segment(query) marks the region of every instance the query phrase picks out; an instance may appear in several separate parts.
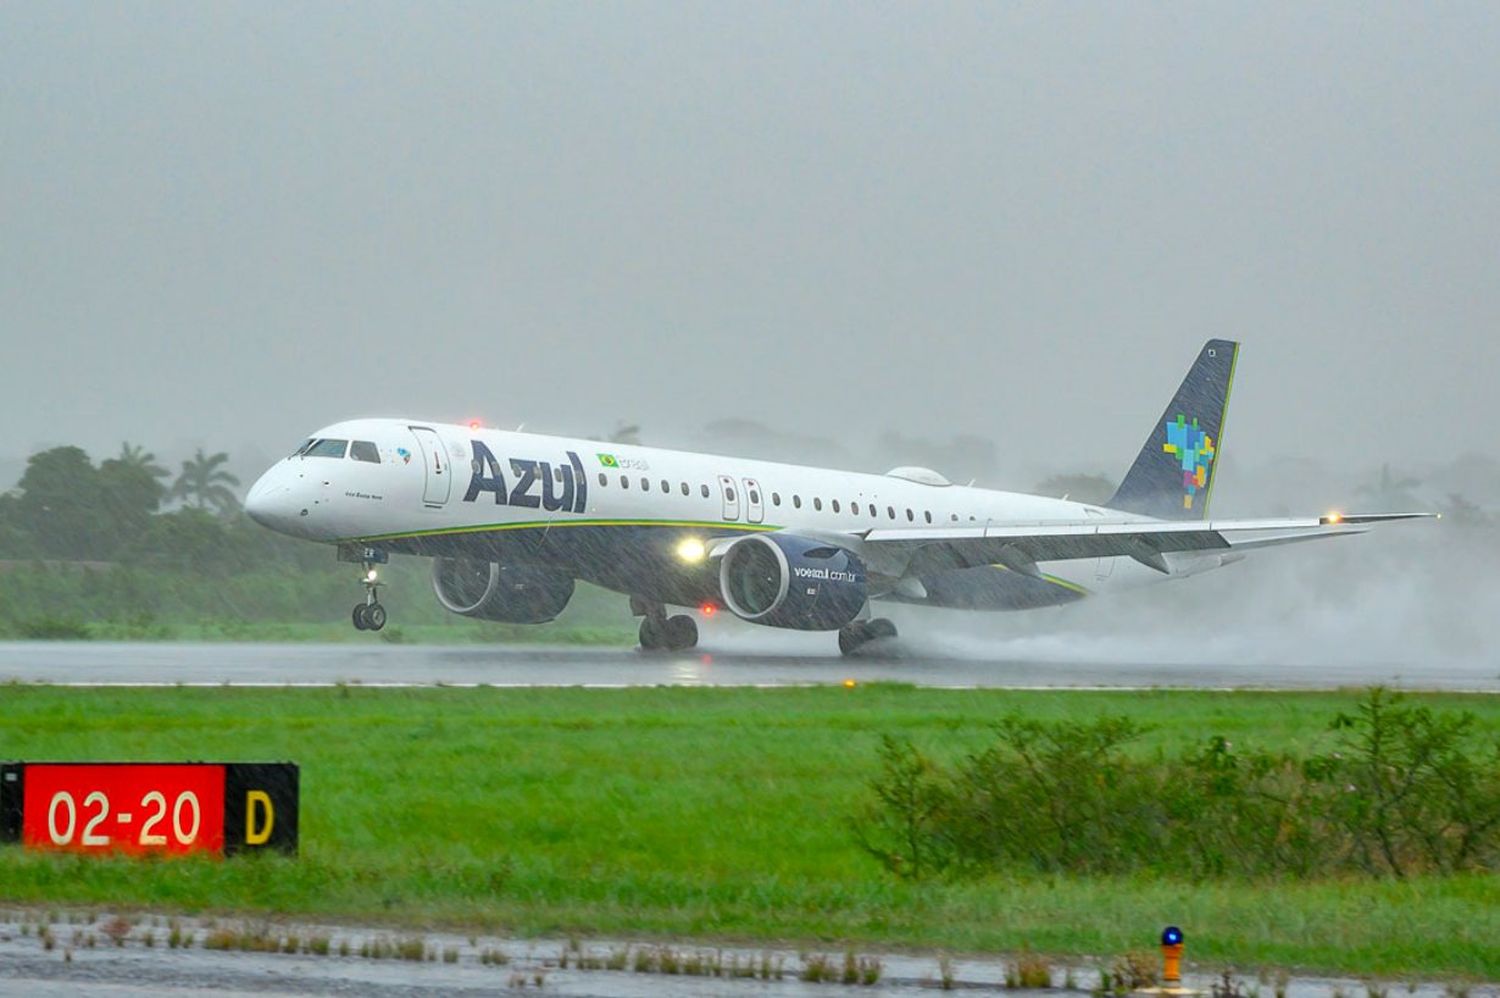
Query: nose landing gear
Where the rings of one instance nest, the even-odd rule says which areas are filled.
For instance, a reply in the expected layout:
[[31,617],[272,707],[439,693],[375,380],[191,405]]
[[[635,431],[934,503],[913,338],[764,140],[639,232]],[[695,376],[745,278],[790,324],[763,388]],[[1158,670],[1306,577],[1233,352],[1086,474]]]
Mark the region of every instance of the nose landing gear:
[[366,597],[364,602],[358,604],[353,608],[352,617],[353,626],[359,630],[379,631],[384,627],[387,619],[387,612],[378,599],[378,590],[380,586],[378,571],[371,562],[365,562],[362,580],[366,590]]

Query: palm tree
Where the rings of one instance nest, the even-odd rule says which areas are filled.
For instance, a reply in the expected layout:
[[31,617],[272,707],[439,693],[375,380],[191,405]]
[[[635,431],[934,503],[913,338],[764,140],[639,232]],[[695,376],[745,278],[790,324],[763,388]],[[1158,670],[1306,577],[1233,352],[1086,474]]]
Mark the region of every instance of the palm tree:
[[169,477],[169,471],[156,463],[156,455],[145,450],[143,446],[122,442],[121,451],[118,457],[113,460],[125,467],[137,468],[144,472],[154,479],[163,479]]
[[241,484],[236,476],[220,467],[228,461],[227,453],[221,452],[206,456],[202,448],[198,448],[193,459],[182,462],[182,469],[169,494],[171,498],[180,498],[187,504],[200,509],[214,508],[223,513],[233,512],[239,505],[237,498],[229,487]]

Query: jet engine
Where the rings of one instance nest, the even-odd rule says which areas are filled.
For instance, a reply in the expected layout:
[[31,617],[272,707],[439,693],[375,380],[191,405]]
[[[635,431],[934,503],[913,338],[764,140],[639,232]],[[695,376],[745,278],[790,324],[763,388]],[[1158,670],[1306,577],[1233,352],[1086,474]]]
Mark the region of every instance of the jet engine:
[[554,619],[566,606],[574,591],[574,580],[569,576],[543,566],[506,564],[465,559],[438,557],[433,562],[433,589],[440,604],[449,611],[465,616],[507,623],[542,623]]
[[858,557],[845,549],[822,542],[778,532],[748,536],[733,543],[724,554],[720,566],[720,589],[725,602],[731,611],[744,620],[770,626],[806,630],[835,630],[850,622],[860,612],[867,599],[866,569]]

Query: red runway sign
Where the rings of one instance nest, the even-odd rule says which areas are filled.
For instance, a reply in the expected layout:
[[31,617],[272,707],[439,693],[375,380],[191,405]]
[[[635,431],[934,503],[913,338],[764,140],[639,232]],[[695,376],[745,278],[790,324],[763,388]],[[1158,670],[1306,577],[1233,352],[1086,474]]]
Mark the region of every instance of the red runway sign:
[[18,842],[26,848],[90,853],[181,854],[196,852],[231,854],[246,850],[271,849],[295,853],[297,846],[299,768],[289,763],[32,763],[0,763],[0,842]]

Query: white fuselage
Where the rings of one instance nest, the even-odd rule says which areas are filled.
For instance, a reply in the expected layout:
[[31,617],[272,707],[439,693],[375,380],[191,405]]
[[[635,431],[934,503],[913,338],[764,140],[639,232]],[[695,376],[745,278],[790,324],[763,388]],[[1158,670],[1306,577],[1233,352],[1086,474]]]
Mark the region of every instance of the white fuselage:
[[[643,548],[673,551],[688,537],[705,541],[752,531],[781,530],[817,537],[847,537],[852,545],[869,529],[967,524],[1078,521],[1122,514],[1078,502],[953,485],[920,468],[868,474],[563,437],[397,419],[363,419],[338,423],[318,431],[302,450],[269,469],[251,488],[245,508],[257,521],[282,533],[324,543],[378,547],[391,552],[498,560],[511,555],[542,560],[583,579],[635,594],[651,590],[629,555]],[[1104,585],[1162,577],[1126,559],[1104,558],[1046,564],[1042,579],[1023,580],[1042,587],[1018,602],[998,593],[970,608],[1005,609],[1065,602]],[[890,578],[872,586],[871,596],[903,599]]]

